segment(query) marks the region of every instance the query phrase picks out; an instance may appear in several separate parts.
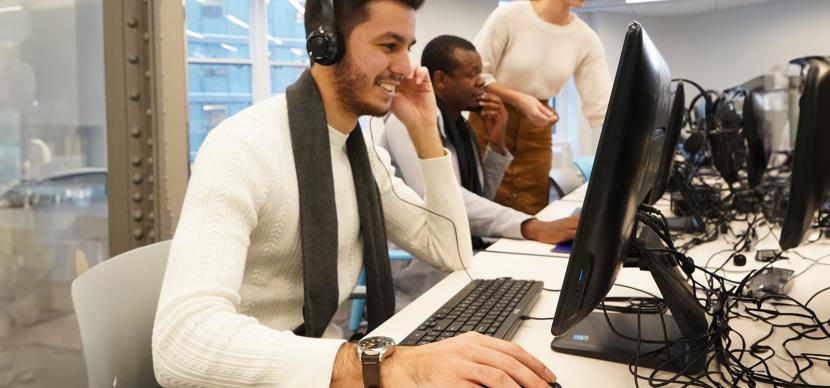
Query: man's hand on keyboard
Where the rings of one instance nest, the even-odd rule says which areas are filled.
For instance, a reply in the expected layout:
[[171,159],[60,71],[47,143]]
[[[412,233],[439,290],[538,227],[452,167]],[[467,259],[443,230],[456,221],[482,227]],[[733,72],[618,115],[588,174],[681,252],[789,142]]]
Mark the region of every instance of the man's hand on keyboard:
[[550,244],[555,244],[574,239],[580,216],[576,215],[552,221],[543,221],[533,218],[526,221],[521,225],[522,234],[526,239],[538,241]]
[[399,346],[391,356],[385,360],[381,369],[383,385],[395,387],[475,387],[482,385],[489,387],[547,387],[557,378],[543,363],[516,344],[473,332],[469,332],[464,334],[437,342],[418,346]]

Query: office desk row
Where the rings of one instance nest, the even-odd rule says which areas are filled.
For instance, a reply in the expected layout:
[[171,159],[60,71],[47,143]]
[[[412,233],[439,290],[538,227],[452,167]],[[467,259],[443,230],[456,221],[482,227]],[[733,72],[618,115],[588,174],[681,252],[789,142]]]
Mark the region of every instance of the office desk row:
[[[490,278],[508,276],[519,279],[543,280],[546,288],[557,289],[561,287],[568,261],[568,255],[551,252],[551,245],[536,242],[501,239],[488,249],[475,255],[467,271],[455,271],[370,334],[388,336],[400,341],[473,278]],[[551,320],[526,320],[512,339],[542,361],[557,374],[563,387],[633,387],[636,383],[627,365],[554,352],[549,348],[553,336],[550,332]],[[775,263],[777,267],[793,269],[797,276],[789,295],[803,302],[816,292],[830,285],[830,260],[822,261],[830,256],[830,241],[822,240],[796,249],[797,254],[791,253],[785,254],[790,259]],[[728,257],[732,244],[728,238],[722,238],[693,248],[687,253],[701,267],[708,261],[711,269],[722,265]],[[564,198],[551,204],[536,216],[546,221],[567,216],[583,203],[586,184]],[[633,286],[659,295],[656,284],[649,273],[635,268],[622,268],[615,284]],[[747,252],[747,265],[739,267],[728,261],[718,273],[731,279],[739,280],[754,269],[760,268],[764,263],[754,261],[754,252]],[[731,320],[729,324],[750,342],[767,334],[768,326],[749,320]],[[553,317],[559,293],[544,291],[529,315],[533,317]],[[791,352],[830,353],[830,342],[824,340],[797,344],[788,348]],[[809,305],[824,320],[830,319],[830,292],[825,292],[815,298]],[[830,367],[826,365],[814,367],[805,377],[809,384],[830,384]],[[778,249],[775,230],[761,227],[755,249]],[[786,356],[772,360],[774,367],[773,373],[783,378],[794,371],[794,365]],[[638,292],[616,285],[610,292],[610,296],[644,296]],[[662,198],[655,206],[668,214],[668,201]],[[701,271],[695,271],[696,280],[703,280]],[[640,386],[647,386],[647,382],[640,380]],[[786,354],[780,347],[777,354]],[[732,225],[740,231],[741,225]],[[777,332],[772,341],[781,334]]]

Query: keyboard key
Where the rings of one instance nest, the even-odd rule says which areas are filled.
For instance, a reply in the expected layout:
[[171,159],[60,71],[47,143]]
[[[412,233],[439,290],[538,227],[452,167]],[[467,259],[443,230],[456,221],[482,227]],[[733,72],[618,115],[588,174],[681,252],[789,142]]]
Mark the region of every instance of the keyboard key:
[[454,320],[447,319],[443,319],[435,324],[432,328],[434,330],[440,331],[444,331],[453,321]]
[[417,330],[413,332],[406,338],[410,340],[416,341],[422,338],[426,333],[426,332],[421,330]]
[[455,332],[460,330],[464,323],[460,321],[456,320],[446,328],[446,332]]

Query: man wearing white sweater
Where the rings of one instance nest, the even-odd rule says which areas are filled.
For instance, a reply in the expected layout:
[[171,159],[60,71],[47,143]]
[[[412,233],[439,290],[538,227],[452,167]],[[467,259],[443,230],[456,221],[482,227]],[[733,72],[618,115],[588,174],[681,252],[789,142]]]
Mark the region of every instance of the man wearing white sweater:
[[[357,346],[331,337],[330,315],[355,286],[362,265],[366,265],[370,327],[379,325],[395,308],[383,291],[391,290],[385,237],[444,270],[457,270],[468,263],[471,253],[466,215],[450,158],[442,147],[435,121],[435,98],[426,69],[411,69],[407,51],[414,42],[414,12],[424,0],[325,0],[307,0],[305,13],[310,49],[317,63],[286,92],[240,112],[213,130],[199,151],[170,253],[153,332],[153,360],[157,379],[165,386],[278,386],[282,387],[383,386],[546,386],[556,378],[541,362],[515,344],[473,333],[418,347],[395,347],[380,339]],[[359,115],[382,115],[391,110],[402,120],[421,160],[424,183],[423,199],[395,177],[384,151],[366,147],[356,123]],[[376,356],[381,343],[385,358]]]

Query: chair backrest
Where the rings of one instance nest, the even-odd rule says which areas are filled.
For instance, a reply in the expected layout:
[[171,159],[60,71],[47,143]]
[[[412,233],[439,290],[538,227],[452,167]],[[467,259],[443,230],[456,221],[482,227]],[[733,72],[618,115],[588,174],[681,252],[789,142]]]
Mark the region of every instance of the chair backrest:
[[93,267],[74,280],[72,284],[72,298],[79,325],[90,387],[158,387],[153,370],[151,347],[152,330],[162,281],[170,248],[170,241],[164,241],[125,252]]
[[553,186],[559,196],[560,199],[571,192],[576,189],[584,183],[583,177],[578,172],[573,169],[551,169],[549,176],[553,184]]
[[594,156],[584,156],[580,157],[574,158],[573,162],[574,164],[583,176],[584,180],[587,182],[590,178],[595,158]]

